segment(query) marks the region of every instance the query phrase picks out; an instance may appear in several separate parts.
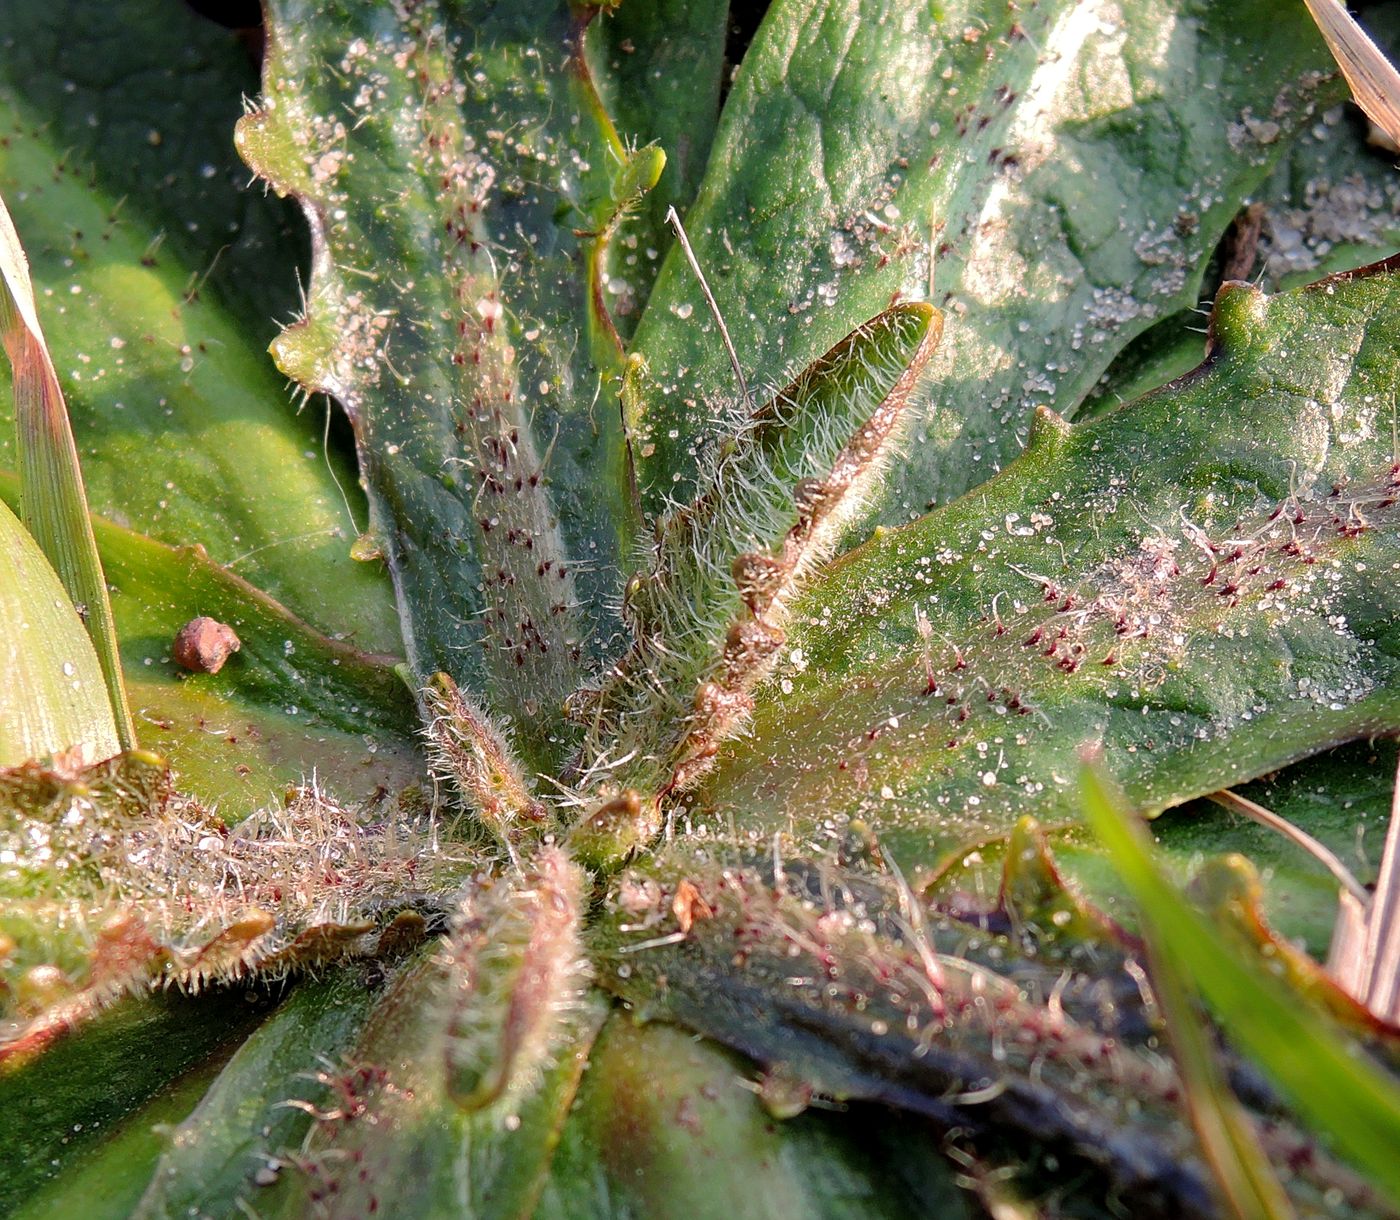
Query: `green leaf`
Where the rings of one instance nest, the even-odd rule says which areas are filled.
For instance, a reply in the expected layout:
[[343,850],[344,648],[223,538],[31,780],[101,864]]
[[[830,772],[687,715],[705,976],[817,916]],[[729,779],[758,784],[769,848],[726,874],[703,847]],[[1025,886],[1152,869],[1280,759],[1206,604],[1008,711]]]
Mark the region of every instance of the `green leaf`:
[[624,338],[631,336],[672,238],[664,218],[670,206],[684,210],[694,198],[706,166],[719,114],[729,10],[728,0],[655,0],[647,4],[623,3],[603,11],[589,29],[586,44],[594,79],[619,130],[638,144],[654,143],[666,151],[666,166],[654,189],[641,200],[637,220],[608,252],[608,281],[604,284],[615,325]]
[[[114,609],[143,744],[169,755],[189,788],[237,818],[312,771],[334,776],[346,796],[409,783],[421,770],[409,737],[417,716],[379,651],[399,649],[400,635],[386,572],[348,557],[353,531],[340,487],[356,493],[353,469],[323,445],[320,412],[294,415],[282,380],[268,366],[262,347],[295,302],[295,270],[303,255],[286,205],[241,191],[247,176],[230,144],[229,117],[255,85],[254,70],[238,40],[183,9],[164,15],[136,2],[116,7],[78,2],[59,9],[31,2],[11,6],[0,62],[0,180],[28,239],[36,287],[68,395],[93,505],[149,538],[109,527],[101,548],[118,595]],[[175,632],[198,614],[232,624],[244,646],[220,675],[184,676],[169,659]],[[290,612],[243,583],[242,576],[283,599]],[[150,540],[204,548],[180,553]]]
[[[327,637],[227,569],[212,562],[200,546],[173,548],[101,521],[97,532],[125,643],[124,656],[131,691],[143,723],[143,739],[156,751],[168,748],[192,791],[207,800],[228,802],[230,816],[238,817],[286,783],[299,782],[314,770],[333,777],[336,789],[347,798],[385,785],[395,789],[422,777],[421,756],[415,740],[416,714],[410,693],[393,667],[397,658],[362,653],[349,643]],[[242,643],[239,652],[216,673],[183,673],[171,657],[179,627],[201,614],[232,626]]]
[[5,504],[0,501],[0,671],[6,676],[0,686],[0,768],[73,750],[85,761],[98,761],[121,749],[102,671],[90,639],[58,577],[32,537]]
[[[1207,307],[1227,269],[1237,279],[1253,280],[1269,292],[1302,286],[1312,280],[1384,259],[1400,248],[1400,185],[1391,156],[1365,142],[1362,124],[1350,108],[1339,104],[1328,109],[1293,140],[1270,175],[1251,196],[1260,210],[1257,233],[1242,243],[1234,225],[1220,246],[1208,275],[1204,303]],[[1076,413],[1076,420],[1099,414],[1190,371],[1199,363],[1205,347],[1205,312],[1190,310],[1158,321],[1123,350]],[[1400,36],[1400,7],[1382,6],[1370,10],[1368,21],[1381,21],[1387,31]],[[1242,245],[1258,240],[1251,259]]]
[[1152,862],[1148,835],[1123,808],[1121,799],[1097,770],[1085,767],[1079,782],[1085,815],[1123,875],[1143,913],[1146,933],[1178,972],[1186,972],[1222,1020],[1228,1033],[1264,1067],[1298,1112],[1328,1136],[1338,1150],[1382,1186],[1393,1202],[1400,1200],[1400,1172],[1393,1153],[1400,1140],[1400,1087],[1320,1013],[1303,1005],[1258,963],[1247,963],[1227,947],[1216,930],[1175,892]]
[[189,1115],[219,1073],[223,1056],[216,1053],[166,1086],[141,1107],[100,1131],[100,1143],[89,1149],[73,1165],[28,1196],[11,1215],[17,1220],[62,1220],[80,1214],[87,1220],[128,1220],[138,1203],[167,1141],[167,1133]]
[[599,267],[623,213],[654,180],[664,159],[654,147],[628,153],[601,106],[581,44],[587,22],[561,0],[507,6],[426,4],[388,20],[378,3],[344,4],[335,23],[318,22],[306,3],[288,0],[270,5],[264,99],[238,130],[242,155],[280,191],[294,194],[313,217],[318,244],[306,318],[274,344],[279,366],[305,387],[333,392],[350,414],[371,499],[372,525],[392,569],[405,610],[409,660],[420,681],[441,669],[486,698],[492,711],[512,718],[523,753],[537,765],[562,754],[561,707],[598,616],[607,577],[631,543],[635,514],[619,415],[607,380],[621,371],[621,349],[603,301]]
[[[875,1113],[861,1112],[859,1124],[846,1124],[815,1109],[777,1124],[755,1091],[766,1088],[771,1099],[780,1085],[776,1079],[764,1085],[750,1081],[751,1070],[738,1059],[670,1025],[637,1026],[619,1013],[601,1032],[562,1141],[538,1215],[544,1220],[597,1220],[622,1215],[699,1220],[799,1216],[836,1220],[933,1215],[953,1219],[972,1215],[945,1164],[935,1161],[915,1191],[897,1175],[912,1151],[892,1139]],[[908,1133],[919,1163],[928,1163],[927,1148],[917,1128]]]
[[40,1187],[91,1156],[100,1157],[106,1130],[228,1045],[237,1043],[267,1010],[266,998],[237,990],[197,1001],[173,995],[126,1000],[79,1036],[62,1037],[41,1057],[7,1058],[0,1070],[0,1139],[7,1150],[7,1171],[0,1180],[0,1213],[8,1214]]
[[1240,285],[1222,296],[1213,317],[1213,354],[1193,376],[1073,431],[1044,415],[1024,455],[978,492],[847,555],[794,606],[787,657],[757,699],[751,735],[724,748],[691,813],[722,825],[731,815],[764,838],[780,828],[824,837],[830,819],[863,818],[902,866],[924,869],[1030,813],[1050,825],[1075,820],[1075,753],[1085,740],[1102,741],[1108,769],[1148,813],[1253,777],[1331,744],[1400,726],[1397,479],[1391,455],[1400,277],[1390,263],[1274,298]]
[[[222,742],[245,743],[237,758],[226,757],[189,780],[209,800],[248,793],[255,763],[263,763],[253,783],[295,782],[317,764],[353,774],[352,765],[369,761],[379,773],[361,781],[366,789],[383,780],[382,765],[371,756],[382,746],[386,758],[413,754],[404,739],[415,718],[410,698],[388,665],[320,636],[238,578],[209,562],[202,547],[188,548],[183,556],[115,527],[106,526],[107,551],[123,550],[108,577],[122,598],[121,631],[128,642],[127,672],[137,677],[147,744],[165,746],[175,731],[177,763],[189,773],[198,769],[212,727],[242,714],[253,718],[217,733]],[[111,650],[112,665],[118,665],[111,604],[88,519],[59,389],[34,319],[34,303],[20,251],[11,241],[10,273],[16,286],[9,337],[26,373],[17,388],[34,389],[36,410],[20,411],[22,468],[27,472],[21,503],[44,525],[43,534],[73,570],[72,599],[85,607],[95,641]],[[169,656],[176,632],[187,620],[212,613],[249,639],[230,707],[193,706],[174,685],[176,672]],[[131,737],[130,715],[118,670],[107,676],[127,739]],[[291,751],[281,740],[296,731],[299,716],[313,721],[311,732]],[[57,503],[44,494],[56,488],[67,488]],[[334,744],[316,733],[329,726]],[[364,733],[377,731],[380,742],[367,742]],[[153,660],[159,663],[163,684],[151,670]],[[132,569],[133,547],[138,551],[136,579]],[[82,521],[76,533],[67,527],[74,518]],[[291,659],[299,641],[303,657]]]
[[334,1068],[348,1051],[383,988],[369,985],[362,970],[350,969],[325,980],[304,983],[235,1052],[166,1141],[143,1194],[125,1214],[143,1220],[182,1216],[239,1217],[249,1205],[256,1210],[280,1174],[292,1174],[297,1144],[313,1124],[315,1112],[336,1105]]
[[[630,355],[622,347],[647,288],[659,208],[698,185],[673,143],[711,140],[726,32],[722,6],[631,5],[609,16],[563,0],[269,1],[264,95],[239,130],[248,162],[303,205],[317,238],[305,312],[273,345],[285,372],[344,400],[369,493],[371,524],[355,551],[386,556],[402,606],[412,680],[450,670],[425,709],[477,823],[446,821],[417,794],[341,806],[324,792],[412,768],[381,569],[349,569],[316,424],[282,415],[251,358],[297,262],[275,201],[252,202],[235,244],[201,283],[237,207],[198,137],[237,72],[221,36],[136,10],[105,58],[91,46],[116,20],[26,1],[1,65],[0,183],[21,182],[74,388],[78,431],[124,528],[97,527],[143,708],[181,765],[254,767],[221,791],[236,815],[269,779],[310,762],[314,780],[230,829],[171,791],[158,760],[128,754],[102,771],[1,771],[3,1000],[26,1027],[11,1061],[133,987],[273,976],[359,954],[367,973],[304,989],[233,1058],[166,1149],[149,1211],[505,1216],[744,1211],[893,1215],[976,1206],[949,1194],[945,1147],[988,1212],[1033,1199],[1069,1214],[1209,1214],[1209,1183],[1131,937],[1063,884],[1029,810],[1056,836],[1082,826],[1071,779],[1084,736],[1102,737],[1118,772],[1155,809],[1399,722],[1394,267],[1276,299],[1226,294],[1213,359],[1194,379],[1076,431],[1043,411],[1026,454],[978,493],[836,562],[811,541],[876,473],[910,405],[936,313],[918,247],[942,221],[939,281],[957,337],[903,476],[884,476],[886,520],[903,519],[1009,459],[1030,406],[1053,394],[1068,413],[1134,333],[1192,300],[1219,231],[1336,87],[1309,70],[1327,62],[1290,13],[1181,3],[905,5],[777,0],[741,68],[691,213],[698,245],[755,379],[800,389],[766,409],[736,408],[691,282],[672,260]],[[1294,1127],[1249,1068],[1225,1058],[1302,1213],[1384,1214],[1373,1192]],[[675,1031],[614,1026],[582,1072],[606,1009],[584,986],[583,948],[610,992],[754,1057],[772,1114],[836,1102],[855,1112],[767,1123],[732,1083],[733,1061]],[[166,660],[174,630],[206,613],[236,629],[244,645],[221,672],[179,677]],[[131,1148],[120,1189],[153,1170],[139,1120],[87,1164]],[[452,929],[371,996],[386,961],[434,932],[452,904]],[[217,476],[255,506],[224,528]],[[978,896],[1000,841],[1008,859],[994,904]],[[664,826],[668,842],[609,876]],[[586,886],[568,851],[600,870]]]
[[464,896],[441,962],[444,976],[438,1001],[442,1063],[441,1085],[455,1105],[469,1115],[518,1108],[580,1038],[590,1041],[597,1025],[573,1019],[577,1010],[590,1011],[586,998],[589,970],[582,953],[581,932],[584,913],[584,873],[559,847],[545,846],[536,852],[529,870],[512,883],[485,884]]
[[[96,513],[171,544],[196,543],[324,631],[346,634],[364,651],[396,651],[401,647],[392,593],[383,570],[350,559],[349,546],[364,515],[353,466],[323,444],[324,407],[295,414],[283,379],[266,361],[264,345],[297,304],[297,269],[306,256],[287,205],[245,191],[248,175],[231,146],[229,128],[243,97],[256,91],[256,73],[237,37],[178,5],[17,0],[7,5],[0,49],[0,185],[26,247],[47,337],[68,403],[91,506]],[[16,467],[7,427],[0,426],[0,466]]]
[[[884,490],[884,519],[901,522],[987,477],[1020,448],[1037,404],[1071,413],[1124,343],[1156,319],[1195,304],[1200,273],[1221,232],[1320,100],[1337,100],[1338,90],[1321,82],[1333,66],[1304,9],[1264,1],[1170,9],[1137,3],[1101,9],[1061,0],[1011,12],[998,0],[962,0],[915,9],[889,0],[845,0],[836,6],[781,0],[769,9],[728,98],[704,182],[686,223],[735,333],[742,363],[768,380],[799,367],[897,297],[920,299],[930,294],[929,243],[936,247],[934,301],[958,320],[931,371],[936,387],[908,460]],[[635,349],[648,363],[659,388],[631,424],[641,456],[641,483],[653,508],[694,470],[693,451],[713,430],[701,401],[734,393],[733,379],[688,270],[673,252],[638,328]]]

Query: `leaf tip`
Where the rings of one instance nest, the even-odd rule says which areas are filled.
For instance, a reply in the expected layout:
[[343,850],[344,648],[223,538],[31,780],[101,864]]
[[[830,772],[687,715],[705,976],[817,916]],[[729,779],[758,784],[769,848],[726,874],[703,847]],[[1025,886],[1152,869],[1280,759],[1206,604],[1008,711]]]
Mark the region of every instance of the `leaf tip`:
[[1051,408],[1043,404],[1036,407],[1033,414],[1027,444],[1027,450],[1054,450],[1070,434],[1071,426],[1062,416]]
[[1220,287],[1208,322],[1207,353],[1214,354],[1221,348],[1242,349],[1248,346],[1251,336],[1264,322],[1267,309],[1267,295],[1260,289],[1245,281],[1228,281]]

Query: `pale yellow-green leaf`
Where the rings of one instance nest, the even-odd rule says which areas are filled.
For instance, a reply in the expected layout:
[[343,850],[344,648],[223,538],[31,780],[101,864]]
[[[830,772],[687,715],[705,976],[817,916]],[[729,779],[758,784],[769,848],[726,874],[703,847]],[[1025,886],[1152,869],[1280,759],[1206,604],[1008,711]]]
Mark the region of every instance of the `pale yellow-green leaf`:
[[75,444],[59,382],[40,327],[26,258],[8,211],[0,199],[0,340],[12,366],[23,522],[53,566],[89,633],[106,687],[120,748],[134,747],[135,736],[124,687],[110,602],[95,544]]
[[96,762],[119,751],[119,740],[97,657],[63,586],[35,542],[11,511],[0,501],[0,675],[0,766],[11,766],[32,759],[77,749],[83,762]]

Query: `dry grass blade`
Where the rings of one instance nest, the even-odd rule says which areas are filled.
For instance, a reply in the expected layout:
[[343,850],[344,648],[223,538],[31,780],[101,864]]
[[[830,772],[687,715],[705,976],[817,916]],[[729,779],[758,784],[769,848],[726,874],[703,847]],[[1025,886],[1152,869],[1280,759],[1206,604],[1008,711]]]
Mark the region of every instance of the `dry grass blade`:
[[1375,1016],[1392,1023],[1400,1023],[1400,774],[1398,774],[1391,816],[1375,891],[1368,900],[1350,900],[1344,895],[1328,959],[1328,968],[1338,985],[1366,1006]]
[[1371,120],[1381,129],[1393,144],[1400,146],[1400,74],[1346,9],[1341,0],[1304,0],[1349,85],[1357,103]]
[[1315,838],[1297,826],[1262,806],[1230,790],[1223,790],[1210,795],[1209,799],[1225,808],[1249,818],[1259,824],[1282,835],[1300,847],[1330,871],[1343,891],[1356,901],[1364,904],[1369,901],[1369,894],[1333,852]]
[[77,452],[59,382],[40,327],[26,259],[8,211],[0,199],[0,337],[12,367],[21,493],[22,519],[59,576],[87,628],[100,663],[122,749],[134,747],[135,736],[126,697],[113,618],[90,521]]
[[742,397],[749,411],[753,411],[755,406],[748,385],[726,324],[680,219],[674,207],[669,207],[665,219],[673,230],[690,267],[697,279],[707,305],[716,322]]
[[1397,775],[1397,785],[1381,867],[1369,912],[1366,957],[1368,971],[1366,1003],[1373,1011],[1393,1022],[1400,1022],[1400,775]]

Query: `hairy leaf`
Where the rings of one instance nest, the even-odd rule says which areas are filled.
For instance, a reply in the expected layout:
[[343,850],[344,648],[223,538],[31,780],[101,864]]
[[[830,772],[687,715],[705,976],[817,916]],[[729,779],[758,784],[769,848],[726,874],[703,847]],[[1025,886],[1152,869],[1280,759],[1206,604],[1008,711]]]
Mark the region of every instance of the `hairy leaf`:
[[560,707],[598,621],[596,574],[612,571],[637,526],[620,419],[609,378],[621,369],[621,350],[601,282],[602,264],[625,213],[655,181],[665,160],[654,146],[629,153],[603,110],[582,44],[588,17],[560,0],[510,6],[426,4],[393,16],[372,2],[344,6],[334,27],[316,23],[304,2],[271,4],[264,99],[238,130],[242,155],[281,192],[295,194],[312,221],[316,244],[307,317],[274,345],[280,367],[305,387],[334,393],[350,415],[371,497],[372,523],[400,590],[410,662],[421,679],[440,669],[485,696],[490,710],[512,717],[520,746],[535,763],[561,756]]
[[690,787],[749,707],[749,690],[761,679],[782,639],[790,602],[829,556],[840,530],[870,495],[896,451],[914,387],[942,333],[942,317],[928,305],[896,306],[858,328],[764,404],[738,420],[733,437],[713,459],[692,502],[674,506],[655,524],[653,541],[624,588],[623,614],[634,634],[633,646],[608,671],[582,754],[586,770],[609,774],[612,754],[632,758],[630,766],[609,781],[615,787],[627,779],[644,789]]
[[573,1100],[603,1010],[592,998],[578,1014],[577,1037],[545,1071],[539,1089],[501,1109],[465,1112],[449,1097],[441,1068],[451,1040],[440,992],[449,981],[440,962],[422,957],[405,970],[377,1010],[339,1073],[340,1104],[320,1113],[298,1159],[298,1173],[274,1207],[262,1212],[269,1217],[302,1217],[313,1207],[329,1217],[357,1217],[390,1211],[413,1216],[515,1217],[523,1220],[532,1215],[545,1184],[550,1158]]
[[1216,304],[1212,355],[1194,375],[1074,431],[1045,415],[1022,458],[976,493],[848,555],[794,607],[789,653],[757,700],[752,735],[726,748],[693,805],[694,818],[740,825],[766,839],[778,828],[823,838],[846,818],[865,818],[901,864],[923,868],[1030,813],[1048,822],[1075,818],[1074,759],[1085,740],[1101,741],[1109,769],[1149,814],[1276,768],[1326,745],[1400,726],[1397,581],[1400,478],[1393,463],[1396,267],[1385,264],[1274,298],[1238,285]]
[[128,1214],[141,1220],[161,1220],[194,1214],[207,1217],[239,1217],[250,1206],[256,1211],[282,1175],[295,1176],[300,1142],[322,1114],[344,1100],[337,1071],[362,1027],[370,1007],[383,991],[355,968],[301,987],[231,1055],[189,1115],[171,1132],[159,1160],[149,1169],[146,1190]]
[[4,952],[0,967],[0,1065],[41,1050],[64,1031],[85,1023],[119,996],[160,984],[194,990],[255,976],[272,979],[344,958],[394,956],[422,941],[442,919],[455,891],[476,865],[469,848],[444,840],[434,815],[418,798],[380,799],[355,808],[340,806],[313,785],[287,791],[284,808],[262,808],[231,829],[188,797],[176,796],[160,759],[134,752],[83,770],[61,762],[48,769],[35,764],[0,771],[0,925]]
[[[1028,1138],[1072,1180],[1088,1175],[1090,1198],[1114,1197],[1145,1216],[1214,1215],[1210,1178],[1184,1111],[1181,1079],[1161,1053],[1156,1002],[1146,988],[1133,940],[1063,890],[1029,837],[1019,844],[997,907],[982,911],[932,911],[853,836],[827,859],[736,852],[721,845],[684,844],[618,878],[595,934],[602,980],[647,1018],[675,1021],[757,1059],[766,1070],[821,1098],[876,1101],[930,1120],[992,1150],[1002,1140],[1024,1164]],[[1339,1197],[1357,1215],[1388,1215],[1375,1191],[1282,1116],[1273,1097],[1249,1073],[1236,1071],[1264,1121],[1262,1143],[1301,1215],[1325,1216]]]

